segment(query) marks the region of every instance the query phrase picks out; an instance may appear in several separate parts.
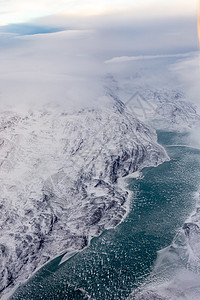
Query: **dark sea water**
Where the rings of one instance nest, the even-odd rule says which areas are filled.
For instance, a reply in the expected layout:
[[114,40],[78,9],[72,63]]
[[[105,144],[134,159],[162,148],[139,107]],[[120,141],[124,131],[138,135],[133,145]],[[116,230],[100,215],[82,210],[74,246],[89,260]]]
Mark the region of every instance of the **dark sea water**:
[[194,209],[195,205],[195,200],[194,193],[199,189],[200,177],[200,150],[186,147],[178,146],[172,147],[169,145],[186,144],[187,138],[187,134],[182,134],[166,132],[158,132],[159,143],[164,145],[171,160],[157,167],[146,168],[142,170],[143,177],[139,179],[129,179],[128,182],[129,189],[134,192],[132,197],[130,213],[124,222],[114,229],[106,231],[99,237],[93,239],[90,246],[79,253],[60,266],[58,264],[61,258],[57,258],[42,268],[25,284],[19,287],[11,299],[30,299],[94,299],[101,300],[126,299],[134,289],[141,285],[151,272],[154,263],[157,256],[157,252],[170,244],[177,232],[183,224],[186,219]]

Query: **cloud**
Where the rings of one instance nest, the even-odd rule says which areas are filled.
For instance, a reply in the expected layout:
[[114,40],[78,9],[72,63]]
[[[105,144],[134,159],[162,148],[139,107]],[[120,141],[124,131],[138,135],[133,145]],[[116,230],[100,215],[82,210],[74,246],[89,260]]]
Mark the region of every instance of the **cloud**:
[[128,62],[128,61],[145,60],[158,59],[163,58],[180,58],[187,57],[191,56],[191,53],[180,53],[178,54],[171,54],[155,55],[137,56],[129,56],[115,57],[111,59],[105,61],[106,64],[115,63]]
[[101,53],[106,52],[108,59],[120,56],[133,56],[167,54],[172,53],[170,54],[185,52],[196,51],[198,46],[196,16],[190,17],[183,17],[148,19],[143,18],[139,19],[131,12],[127,13],[118,13],[92,17],[83,18],[60,16],[55,16],[39,19],[34,23],[44,26],[50,24],[53,26],[64,27],[78,29],[95,29],[98,33],[98,43],[102,42],[105,48],[101,47],[101,43],[99,46]]
[[[173,72],[168,70],[169,64],[184,58],[184,52],[197,50],[196,18],[165,18],[161,20],[149,20],[144,21],[135,19],[132,14],[119,13],[93,17],[73,18],[54,16],[39,19],[31,23],[6,27],[8,32],[4,29],[0,36],[0,96],[1,106],[3,110],[3,104],[12,107],[21,107],[39,105],[45,105],[50,102],[68,107],[77,106],[96,105],[105,93],[104,86],[111,84],[106,82],[107,74],[114,74],[118,79],[129,76],[134,79],[132,86],[150,84],[154,85],[165,84],[167,80],[174,81]],[[124,61],[120,64],[103,63],[106,61],[111,62],[114,56],[114,61]],[[68,28],[68,30],[58,31],[61,29]],[[51,33],[46,29],[53,29]]]
[[194,15],[196,11],[196,0],[190,0],[189,4],[187,0],[178,0],[168,1],[148,0],[150,1],[142,0],[109,0],[111,1],[103,0],[99,1],[95,0],[84,0],[86,1],[78,0],[31,0],[27,1],[23,0],[0,0],[0,24],[3,25],[14,23],[18,23],[30,21],[32,19],[55,14],[76,15],[82,16],[85,15],[95,15],[121,11],[129,11],[131,10],[135,17],[141,16],[147,18],[151,17],[176,16],[185,15],[183,16]]
[[62,32],[24,36],[11,36],[12,45],[5,45],[0,52],[0,62],[1,66],[0,73],[0,95],[1,109],[4,110],[5,106],[9,109],[28,109],[29,107],[42,106],[52,103],[55,105],[61,105],[69,110],[78,107],[93,106],[93,102],[97,103],[97,99],[104,95],[103,86],[100,81],[101,81],[103,71],[97,56],[94,60],[91,51],[88,51],[94,33],[92,31],[76,30]]
[[196,53],[196,55],[193,55],[184,60],[180,60],[174,64],[170,67],[171,72],[173,72],[179,80],[181,87],[185,92],[187,96],[189,101],[193,102],[198,108],[198,112],[200,113],[200,87],[199,83],[200,73],[200,60],[199,53]]

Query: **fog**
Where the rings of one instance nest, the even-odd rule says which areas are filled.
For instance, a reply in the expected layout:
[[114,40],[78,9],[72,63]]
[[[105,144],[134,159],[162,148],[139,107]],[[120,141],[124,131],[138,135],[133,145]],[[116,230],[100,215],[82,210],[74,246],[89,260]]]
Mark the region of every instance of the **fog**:
[[[54,105],[62,105],[66,108],[105,105],[105,86],[109,86],[110,82],[106,79],[108,74],[112,74],[123,82],[123,78],[132,78],[132,85],[144,87],[148,84],[157,87],[166,85],[171,86],[180,85],[187,80],[188,89],[196,93],[194,88],[195,82],[190,78],[185,78],[181,72],[181,68],[187,67],[187,61],[196,53],[198,43],[197,39],[196,16],[178,16],[150,18],[143,19],[130,12],[126,13],[122,12],[90,17],[81,17],[53,16],[37,19],[29,23],[0,26],[0,92],[1,110],[5,107],[19,109],[54,103]],[[195,73],[195,68],[190,71]]]

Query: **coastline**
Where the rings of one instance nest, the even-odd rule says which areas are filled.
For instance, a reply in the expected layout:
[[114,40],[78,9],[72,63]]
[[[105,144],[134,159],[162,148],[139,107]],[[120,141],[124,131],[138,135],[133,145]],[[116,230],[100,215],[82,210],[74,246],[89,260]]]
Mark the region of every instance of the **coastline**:
[[[197,242],[198,240],[198,232],[196,232],[194,228],[198,228],[200,220],[199,216],[200,200],[200,190],[193,191],[191,196],[194,203],[194,207],[188,216],[184,220],[181,227],[177,228],[177,232],[172,241],[168,246],[158,251],[158,254],[151,273],[145,280],[144,283],[129,296],[127,300],[135,299],[139,300],[142,299],[151,299],[151,297],[159,297],[164,300],[172,299],[175,300],[179,295],[175,293],[181,293],[185,299],[196,299],[192,293],[192,281],[198,280],[197,274],[195,270],[198,265],[199,258],[195,257],[194,250],[195,244],[191,245],[194,234],[197,234]],[[186,144],[187,145],[166,145],[170,148],[186,148],[198,153],[200,157],[200,149]],[[196,284],[194,290],[194,294],[198,291],[199,295],[200,288],[200,284]],[[176,290],[174,288],[177,283]],[[188,292],[192,294],[187,294]],[[177,298],[181,300],[182,298]],[[192,240],[190,237],[191,234]]]
[[[116,226],[112,227],[108,227],[108,226],[98,235],[89,237],[87,246],[80,250],[75,251],[70,254],[69,251],[59,254],[55,257],[54,257],[49,261],[47,262],[42,266],[36,269],[32,275],[26,280],[19,283],[17,287],[13,291],[5,295],[11,297],[15,295],[15,293],[19,287],[23,287],[23,285],[27,283],[33,279],[36,274],[44,270],[48,272],[48,268],[45,268],[45,266],[51,265],[55,260],[59,260],[57,264],[57,268],[73,259],[73,257],[90,247],[91,243],[94,238],[98,238],[107,231],[116,229],[118,226],[126,220],[130,212],[131,199],[133,198],[133,194],[135,193],[128,188],[129,183],[126,181],[132,178],[137,179],[141,178],[142,174],[142,170],[145,168],[151,167],[155,168],[164,163],[165,162],[170,160],[169,157],[166,151],[166,159],[156,165],[149,164],[139,169],[139,170],[124,177],[119,177],[116,186],[117,190],[119,188],[125,192],[128,193],[126,201],[123,205],[123,206],[126,210],[126,212],[122,217],[120,221]],[[158,146],[162,147],[159,143]],[[7,298],[2,298],[3,300]]]

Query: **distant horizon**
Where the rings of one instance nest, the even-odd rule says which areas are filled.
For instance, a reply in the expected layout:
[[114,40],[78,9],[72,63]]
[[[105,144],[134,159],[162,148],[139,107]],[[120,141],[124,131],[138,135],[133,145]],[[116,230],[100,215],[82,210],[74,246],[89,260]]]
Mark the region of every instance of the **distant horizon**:
[[74,1],[70,0],[66,1],[60,0],[57,1],[53,0],[49,2],[48,0],[29,0],[28,5],[26,0],[10,0],[6,1],[0,0],[0,26],[3,26],[13,24],[35,22],[39,18],[44,18],[50,16],[60,15],[62,17],[74,17],[79,18],[91,16],[96,16],[117,13],[130,13],[137,18],[141,15],[147,18],[153,17],[174,16],[193,16],[197,14],[198,0],[186,1],[188,0],[177,0],[165,2],[162,0],[149,0],[148,3],[143,0],[124,0],[126,1],[118,0],[110,0],[109,3],[105,0],[100,2],[96,0],[83,2],[79,0]]
[[[189,3],[185,0],[170,0],[166,3],[162,0],[152,0],[148,2],[143,0],[124,1],[122,6],[122,1],[110,1],[108,7],[103,0],[101,4],[104,10],[97,12],[91,9],[85,14],[79,15],[80,1],[74,1],[72,6],[76,5],[76,14],[66,14],[66,7],[73,1],[65,1],[43,0],[34,2],[30,0],[27,5],[23,6],[25,2],[21,0],[12,0],[4,1],[0,0],[0,57],[1,69],[0,76],[1,84],[0,95],[2,104],[18,107],[23,107],[30,104],[45,103],[50,101],[62,103],[73,102],[92,102],[104,93],[103,87],[107,74],[122,74],[127,73],[130,78],[135,78],[137,72],[141,69],[142,79],[138,79],[133,82],[145,85],[145,81],[153,85],[165,84],[166,76],[173,86],[179,84],[176,80],[184,74],[175,75],[180,69],[179,61],[181,60],[186,71],[190,64],[190,58],[194,66],[192,52],[196,52],[198,48],[197,15],[198,0],[193,0]],[[32,9],[35,15],[28,15],[25,20],[23,12]],[[90,1],[85,1],[83,5],[86,9]],[[2,18],[7,19],[8,24],[3,25]],[[48,12],[44,12],[45,7],[49,8]],[[113,3],[117,4],[113,7]]]

